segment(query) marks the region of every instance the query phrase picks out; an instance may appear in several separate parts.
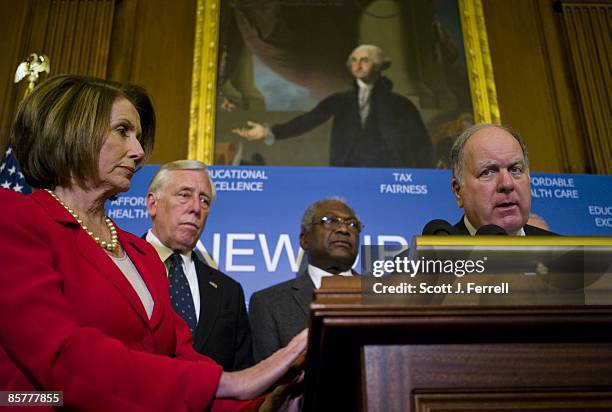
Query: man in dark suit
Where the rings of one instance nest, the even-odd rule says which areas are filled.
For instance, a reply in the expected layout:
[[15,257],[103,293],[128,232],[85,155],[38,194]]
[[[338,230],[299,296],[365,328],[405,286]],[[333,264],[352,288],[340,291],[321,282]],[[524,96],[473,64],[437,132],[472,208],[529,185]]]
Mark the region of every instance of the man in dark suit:
[[354,273],[350,270],[355,261],[359,244],[359,235],[362,225],[351,208],[342,200],[333,198],[321,200],[313,203],[306,209],[301,222],[300,245],[307,255],[309,264],[307,270],[296,278],[252,294],[249,307],[253,338],[253,349],[255,360],[258,361],[267,357],[283,346],[308,325],[309,319],[309,308],[313,295],[313,291],[321,286],[322,277],[335,275],[350,276]]
[[352,89],[330,95],[324,99],[312,110],[285,123],[271,126],[248,121],[247,127],[234,129],[234,133],[251,140],[263,140],[267,144],[272,144],[275,139],[283,139],[298,136],[315,128],[329,119],[333,118],[330,142],[330,166],[367,167],[393,167],[430,168],[434,167],[433,145],[418,110],[407,98],[391,91],[393,87],[392,81],[380,73],[392,64],[379,47],[372,45],[359,45],[349,56],[347,66],[355,80]]
[[226,275],[202,262],[193,250],[204,228],[215,194],[214,186],[204,163],[192,160],[180,160],[163,165],[153,178],[148,188],[146,202],[148,212],[152,220],[152,228],[146,233],[146,240],[152,244],[168,268],[171,281],[170,289],[173,306],[192,330],[194,347],[197,351],[210,357],[223,366],[227,372],[243,369],[253,364],[251,336],[243,290],[240,284]]
[[467,129],[457,138],[451,150],[452,176],[451,184],[458,206],[464,209],[464,217],[454,226],[460,233],[474,235],[483,225],[498,225],[510,235],[552,235],[553,233],[527,224],[530,215],[531,203],[529,164],[527,148],[519,134],[508,127],[489,124],[478,124]]

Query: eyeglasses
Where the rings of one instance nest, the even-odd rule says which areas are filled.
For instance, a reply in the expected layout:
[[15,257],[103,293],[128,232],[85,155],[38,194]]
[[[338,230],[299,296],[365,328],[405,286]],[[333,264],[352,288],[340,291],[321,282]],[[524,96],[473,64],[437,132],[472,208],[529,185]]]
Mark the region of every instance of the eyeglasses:
[[330,229],[335,230],[339,228],[343,225],[352,230],[357,230],[355,231],[360,232],[363,230],[364,226],[357,218],[353,217],[345,218],[334,216],[322,216],[318,222],[313,222],[313,224],[319,224],[325,227]]

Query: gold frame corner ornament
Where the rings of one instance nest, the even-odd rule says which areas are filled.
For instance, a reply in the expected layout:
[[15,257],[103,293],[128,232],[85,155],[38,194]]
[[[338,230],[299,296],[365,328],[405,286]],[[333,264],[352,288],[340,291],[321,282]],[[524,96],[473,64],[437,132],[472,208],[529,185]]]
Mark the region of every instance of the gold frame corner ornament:
[[197,5],[193,63],[189,129],[188,158],[202,161],[207,164],[213,164],[216,97],[217,65],[219,42],[220,0],[198,0]]
[[475,122],[501,124],[500,110],[498,106],[496,89],[493,72],[484,15],[481,0],[458,0],[466,57],[468,74]]
[[[188,150],[188,158],[202,161],[208,164],[213,164],[214,156],[214,141],[216,100],[217,66],[219,49],[220,17],[220,0],[197,0],[196,24],[193,61]],[[481,0],[458,0],[460,16],[466,54],[467,67],[475,122],[500,124],[501,120],[489,48],[484,15]]]

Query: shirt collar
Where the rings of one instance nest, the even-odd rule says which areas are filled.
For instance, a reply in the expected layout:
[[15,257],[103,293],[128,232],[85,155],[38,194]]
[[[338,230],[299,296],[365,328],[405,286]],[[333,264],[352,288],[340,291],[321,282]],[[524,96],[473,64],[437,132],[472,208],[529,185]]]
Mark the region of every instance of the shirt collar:
[[[322,277],[333,276],[334,274],[327,272],[322,269],[309,264],[308,267],[308,272],[314,284],[316,289],[318,289],[321,287]],[[338,275],[343,276],[353,276],[350,269],[346,271],[338,274]]]
[[[475,228],[468,219],[466,214],[465,216],[464,214],[464,223],[469,232],[471,236],[474,236],[477,230]],[[514,234],[510,234],[510,235],[521,236],[526,236],[525,232],[523,227],[522,226],[518,232]]]
[[373,84],[369,84],[364,82],[360,79],[356,79],[356,83],[357,83],[359,89],[371,89],[373,88]]
[[[163,244],[152,231],[153,230],[149,229],[146,235],[146,239],[154,248],[163,262],[165,262],[169,256],[175,252]],[[181,254],[181,256],[185,265],[189,265],[192,261],[191,252],[190,250],[187,254]]]

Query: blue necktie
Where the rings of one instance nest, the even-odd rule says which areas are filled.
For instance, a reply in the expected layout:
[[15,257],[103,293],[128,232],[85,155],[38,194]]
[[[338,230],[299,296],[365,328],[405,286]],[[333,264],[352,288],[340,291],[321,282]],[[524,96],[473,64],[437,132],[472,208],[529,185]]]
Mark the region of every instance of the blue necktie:
[[195,312],[193,300],[187,278],[183,270],[182,259],[179,253],[174,252],[166,261],[170,263],[169,268],[170,296],[175,312],[181,316],[188,326],[192,333],[196,329],[197,320]]

